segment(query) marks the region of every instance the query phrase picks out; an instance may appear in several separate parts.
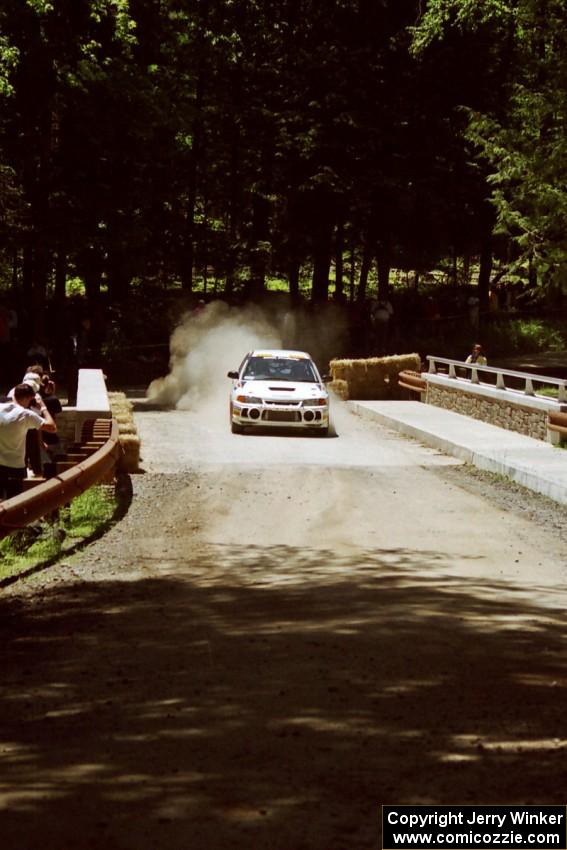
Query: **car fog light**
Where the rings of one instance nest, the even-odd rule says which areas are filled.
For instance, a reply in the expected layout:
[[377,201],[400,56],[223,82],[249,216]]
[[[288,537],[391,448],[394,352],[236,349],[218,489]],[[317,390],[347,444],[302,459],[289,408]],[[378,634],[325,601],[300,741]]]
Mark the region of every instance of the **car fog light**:
[[250,419],[254,420],[258,420],[260,417],[260,410],[256,408],[252,408],[251,410],[250,408],[248,415]]
[[303,415],[303,419],[307,422],[311,422],[315,419],[315,415],[314,411],[310,410],[306,410]]

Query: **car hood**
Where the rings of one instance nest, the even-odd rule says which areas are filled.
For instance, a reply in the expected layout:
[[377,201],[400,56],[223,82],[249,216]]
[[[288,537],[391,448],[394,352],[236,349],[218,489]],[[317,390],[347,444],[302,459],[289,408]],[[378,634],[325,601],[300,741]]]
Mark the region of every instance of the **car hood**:
[[241,382],[239,393],[243,395],[248,395],[256,397],[260,397],[267,400],[276,400],[303,401],[308,399],[325,397],[327,394],[326,390],[320,385],[316,383],[283,381],[272,380],[268,381],[254,381],[246,380]]

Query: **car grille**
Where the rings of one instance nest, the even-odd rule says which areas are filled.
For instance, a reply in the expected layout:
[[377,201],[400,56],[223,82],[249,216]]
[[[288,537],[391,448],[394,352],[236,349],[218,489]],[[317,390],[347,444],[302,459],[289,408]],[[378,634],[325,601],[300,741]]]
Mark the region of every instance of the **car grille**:
[[295,422],[299,421],[299,415],[298,411],[288,410],[265,410],[262,414],[262,419],[265,421],[280,422]]

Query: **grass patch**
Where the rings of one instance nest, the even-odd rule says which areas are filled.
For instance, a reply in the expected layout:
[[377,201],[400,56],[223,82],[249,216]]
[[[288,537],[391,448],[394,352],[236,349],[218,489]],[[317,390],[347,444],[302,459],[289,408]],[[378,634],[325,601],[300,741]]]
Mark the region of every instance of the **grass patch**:
[[54,519],[43,519],[0,541],[0,582],[21,574],[31,572],[54,563],[62,556],[82,543],[102,534],[108,527],[117,513],[119,502],[114,486],[106,485],[96,485],[73,500],[69,506],[61,508]]

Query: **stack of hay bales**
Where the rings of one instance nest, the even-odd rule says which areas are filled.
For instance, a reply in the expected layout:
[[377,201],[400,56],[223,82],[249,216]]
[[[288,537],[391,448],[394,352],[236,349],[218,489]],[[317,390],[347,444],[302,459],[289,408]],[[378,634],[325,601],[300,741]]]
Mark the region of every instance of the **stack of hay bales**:
[[338,359],[330,361],[330,369],[332,380],[328,385],[329,389],[342,399],[376,400],[387,399],[398,399],[402,397],[398,384],[398,376],[401,371],[408,370],[420,371],[422,361],[417,353],[402,355],[395,355],[380,358],[376,357],[365,359]]
[[108,396],[111,409],[112,417],[117,420],[119,427],[119,440],[123,450],[123,454],[117,466],[117,471],[131,473],[139,471],[140,449],[140,441],[133,417],[133,405],[122,392],[109,392]]
[[349,390],[347,377],[349,372],[349,364],[354,361],[349,360],[343,360],[336,359],[330,361],[330,372],[333,380],[326,385],[335,395],[344,400],[348,400],[349,396],[348,391]]

